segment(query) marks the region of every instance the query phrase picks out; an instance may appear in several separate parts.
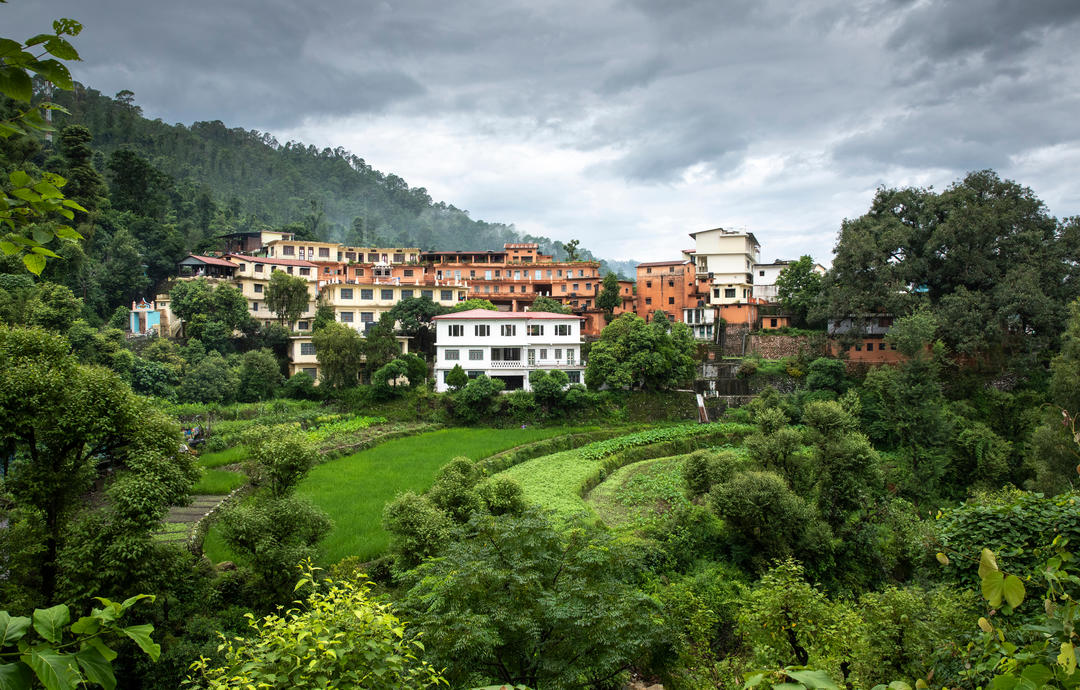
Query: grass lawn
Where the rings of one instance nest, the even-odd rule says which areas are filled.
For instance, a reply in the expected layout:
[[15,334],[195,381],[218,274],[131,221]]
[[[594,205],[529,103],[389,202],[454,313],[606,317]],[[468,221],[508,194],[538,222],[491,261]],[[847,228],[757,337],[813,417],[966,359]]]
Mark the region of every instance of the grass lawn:
[[207,453],[199,456],[198,463],[201,467],[208,468],[214,468],[242,462],[247,456],[247,450],[242,446],[237,446],[221,451]]
[[517,480],[521,485],[526,500],[554,511],[560,516],[568,517],[581,513],[592,514],[592,509],[579,497],[578,492],[588,479],[603,467],[602,460],[587,460],[583,458],[579,448],[533,459],[508,469],[503,474]]
[[[335,525],[333,531],[320,543],[320,562],[333,563],[354,554],[365,560],[378,556],[388,548],[389,538],[382,528],[381,518],[384,505],[398,494],[407,491],[421,492],[429,488],[438,469],[454,457],[463,456],[476,460],[513,447],[551,437],[575,432],[579,429],[563,427],[548,428],[531,427],[524,429],[488,429],[460,428],[444,429],[394,440],[314,467],[300,485],[296,494],[311,501],[328,513]],[[208,545],[207,552],[213,558]]]
[[685,455],[674,456],[643,461],[620,468],[590,492],[587,501],[597,515],[609,526],[636,529],[647,525],[660,516],[681,505],[690,505],[685,495],[681,470]]
[[239,473],[216,469],[208,469],[204,468],[202,477],[192,489],[192,494],[225,495],[244,484],[247,480],[246,476]]

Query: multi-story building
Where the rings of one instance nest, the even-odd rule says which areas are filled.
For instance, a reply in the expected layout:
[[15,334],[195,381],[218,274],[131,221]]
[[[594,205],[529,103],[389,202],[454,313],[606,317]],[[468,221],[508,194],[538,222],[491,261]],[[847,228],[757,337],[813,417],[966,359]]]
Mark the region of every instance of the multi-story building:
[[307,282],[309,298],[308,307],[296,322],[285,324],[290,330],[301,331],[309,330],[311,321],[315,315],[318,292],[317,282],[318,266],[308,261],[230,254],[225,258],[237,267],[232,281],[239,287],[248,303],[249,314],[255,319],[261,321],[276,321],[278,316],[266,306],[265,300],[272,272],[278,270],[303,279]]
[[426,297],[445,307],[452,307],[467,298],[468,286],[462,283],[444,283],[438,286],[403,284],[393,279],[372,279],[362,281],[335,283],[324,286],[320,297],[321,303],[333,308],[336,320],[364,333],[377,323],[382,313],[389,311],[400,301],[415,297]]
[[697,276],[707,276],[710,289],[707,302],[712,306],[721,306],[750,303],[753,297],[753,267],[759,260],[760,245],[752,233],[719,228],[689,234],[695,241],[695,249],[684,251],[684,256],[694,264]]
[[[318,382],[321,368],[311,334],[297,334],[290,337],[289,352],[289,377],[298,373],[306,373]],[[408,338],[404,336],[396,336],[402,354],[408,353]]]
[[538,296],[550,297],[577,310],[595,309],[595,299],[602,288],[598,261],[555,261],[553,255],[540,254],[538,243],[506,243],[502,251],[434,251],[420,253],[420,261],[430,267],[437,280],[449,277],[467,281],[470,287],[469,297],[487,299],[501,309],[516,311],[524,309]]
[[582,317],[544,312],[506,312],[477,309],[433,317],[436,328],[436,356],[435,365],[436,391],[443,392],[449,390],[444,377],[455,365],[460,365],[472,379],[481,375],[502,380],[506,386],[505,390],[530,390],[528,378],[531,371],[560,369],[566,372],[571,383],[581,383],[585,364],[581,361]]

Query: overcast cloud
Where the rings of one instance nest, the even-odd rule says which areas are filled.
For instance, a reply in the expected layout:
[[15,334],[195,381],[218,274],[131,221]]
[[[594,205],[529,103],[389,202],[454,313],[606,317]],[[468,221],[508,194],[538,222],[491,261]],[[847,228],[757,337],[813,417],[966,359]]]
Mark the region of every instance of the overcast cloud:
[[840,221],[864,213],[877,186],[947,185],[971,170],[989,168],[1032,188],[1058,217],[1080,213],[1080,125],[1080,48],[1075,38],[1080,18],[1078,0],[843,0],[811,2],[768,0],[698,0],[395,2],[245,0],[166,2],[155,0],[14,0],[0,8],[4,35],[22,39],[43,30],[59,15],[83,21],[85,32],[74,41],[85,61],[72,67],[77,80],[108,94],[129,88],[147,115],[171,122],[221,120],[229,126],[272,132],[277,138],[348,150],[484,220],[513,223],[522,231],[563,240],[576,238],[601,257],[646,260],[673,258],[692,243],[686,233],[719,225],[747,227],[759,237],[765,261],[808,253],[827,264]]

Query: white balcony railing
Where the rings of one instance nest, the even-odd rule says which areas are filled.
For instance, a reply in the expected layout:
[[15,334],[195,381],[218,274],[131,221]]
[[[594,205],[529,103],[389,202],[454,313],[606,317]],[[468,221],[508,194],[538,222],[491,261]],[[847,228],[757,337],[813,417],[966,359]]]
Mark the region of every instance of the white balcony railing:
[[501,360],[499,361],[493,361],[489,363],[488,367],[494,369],[518,369],[525,368],[525,363],[519,360],[515,361],[511,360]]

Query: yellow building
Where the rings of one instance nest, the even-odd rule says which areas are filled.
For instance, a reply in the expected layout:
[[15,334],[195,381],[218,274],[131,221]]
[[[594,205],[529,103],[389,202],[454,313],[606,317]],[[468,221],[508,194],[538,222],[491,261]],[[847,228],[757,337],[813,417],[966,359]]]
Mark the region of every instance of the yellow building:
[[468,298],[468,286],[464,283],[434,286],[401,284],[391,279],[384,281],[365,283],[334,283],[324,287],[320,296],[321,303],[334,309],[336,320],[364,333],[377,323],[382,313],[389,311],[401,300],[417,297],[426,297],[445,307],[451,307]]
[[248,303],[249,314],[255,319],[262,321],[276,321],[278,316],[266,307],[265,297],[273,271],[281,271],[301,278],[308,282],[309,305],[298,321],[286,325],[290,330],[301,331],[309,330],[311,321],[315,315],[318,294],[317,271],[318,267],[310,262],[266,257],[254,257],[234,254],[226,257],[236,268],[233,280],[240,289]]

